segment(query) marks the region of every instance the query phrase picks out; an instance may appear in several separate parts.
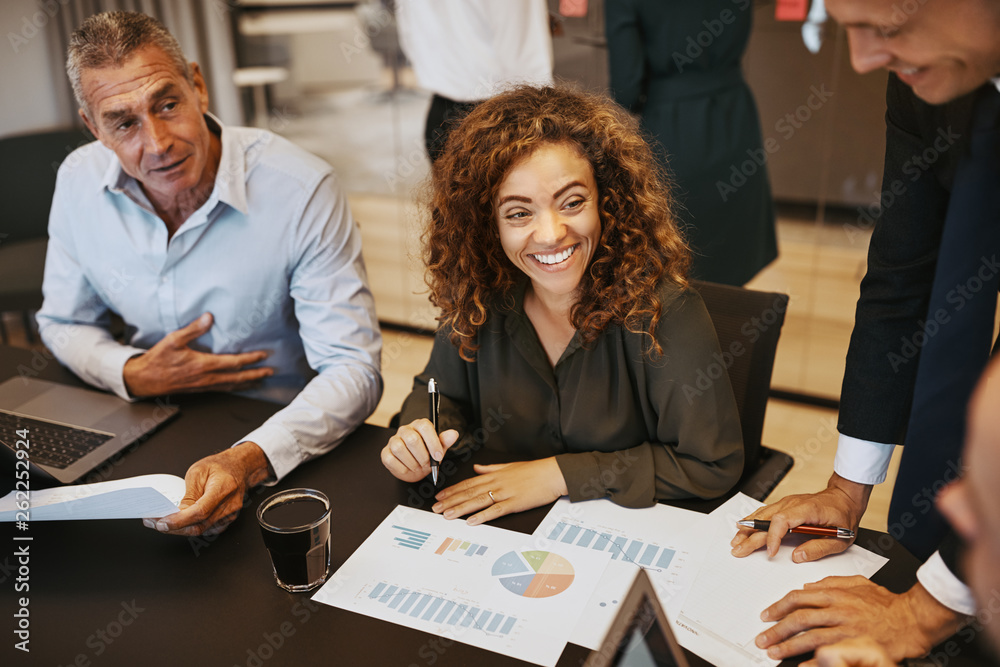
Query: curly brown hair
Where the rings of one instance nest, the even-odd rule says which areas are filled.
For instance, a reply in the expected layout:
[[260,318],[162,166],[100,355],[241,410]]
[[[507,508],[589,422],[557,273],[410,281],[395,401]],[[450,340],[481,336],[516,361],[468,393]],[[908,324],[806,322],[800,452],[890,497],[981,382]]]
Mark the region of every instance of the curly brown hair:
[[500,244],[495,206],[498,190],[511,168],[544,144],[568,144],[592,165],[597,186],[601,237],[591,263],[578,286],[578,299],[571,311],[571,323],[581,334],[584,344],[592,343],[611,322],[650,337],[650,352],[662,353],[653,335],[663,309],[656,291],[663,279],[686,287],[690,253],[676,223],[668,182],[641,133],[637,121],[607,97],[563,87],[520,86],[500,94],[476,106],[451,132],[443,152],[433,165],[430,199],[430,225],[424,236],[424,252],[432,303],[442,310],[439,319],[464,360],[473,361],[478,329],[486,323],[491,308],[512,308],[514,288],[522,274],[509,260]]

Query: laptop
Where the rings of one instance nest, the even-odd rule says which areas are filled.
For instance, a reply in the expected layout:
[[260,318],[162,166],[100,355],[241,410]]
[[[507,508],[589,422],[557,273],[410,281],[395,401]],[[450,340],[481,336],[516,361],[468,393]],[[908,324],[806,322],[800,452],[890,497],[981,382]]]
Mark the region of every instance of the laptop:
[[160,400],[130,403],[112,394],[59,384],[34,378],[14,377],[0,384],[0,442],[7,455],[25,457],[17,451],[26,449],[32,472],[41,471],[43,480],[49,477],[63,483],[73,483],[113,456],[176,415],[179,409]]
[[651,581],[645,570],[640,569],[629,591],[620,605],[618,612],[600,648],[589,655],[584,667],[689,667],[688,660],[673,634],[668,620],[660,604]]

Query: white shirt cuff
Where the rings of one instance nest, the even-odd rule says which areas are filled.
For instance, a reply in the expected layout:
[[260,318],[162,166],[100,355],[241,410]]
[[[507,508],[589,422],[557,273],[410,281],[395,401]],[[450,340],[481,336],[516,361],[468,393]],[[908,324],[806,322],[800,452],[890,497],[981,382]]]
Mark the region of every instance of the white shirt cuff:
[[840,434],[834,464],[834,470],[840,477],[859,484],[878,484],[885,481],[889,465],[895,446],[894,444],[886,444],[867,441]]
[[237,442],[233,446],[249,441],[258,445],[264,453],[275,475],[275,479],[268,481],[266,485],[272,485],[281,479],[306,459],[303,455],[293,435],[280,425],[266,423]]
[[99,376],[107,379],[108,388],[121,398],[131,402],[137,400],[129,394],[123,377],[124,367],[128,360],[146,352],[147,350],[125,345],[116,345],[112,349],[102,354],[99,359]]
[[926,590],[939,602],[955,612],[966,615],[972,615],[976,613],[976,604],[970,590],[947,566],[941,557],[939,552],[935,552],[917,571],[917,578]]

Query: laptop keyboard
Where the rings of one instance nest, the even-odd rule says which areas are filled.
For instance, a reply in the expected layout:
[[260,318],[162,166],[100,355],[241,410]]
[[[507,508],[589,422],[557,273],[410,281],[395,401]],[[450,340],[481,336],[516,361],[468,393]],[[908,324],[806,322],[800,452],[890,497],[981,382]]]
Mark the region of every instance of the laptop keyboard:
[[13,449],[18,438],[15,432],[22,429],[29,429],[30,462],[62,469],[67,467],[114,437],[114,435],[86,429],[62,425],[0,411],[0,440]]

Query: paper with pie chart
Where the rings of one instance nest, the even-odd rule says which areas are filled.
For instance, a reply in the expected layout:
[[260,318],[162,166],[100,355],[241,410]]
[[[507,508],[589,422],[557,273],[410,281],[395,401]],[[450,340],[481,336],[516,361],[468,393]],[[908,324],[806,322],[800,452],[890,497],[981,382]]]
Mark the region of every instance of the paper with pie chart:
[[542,665],[555,665],[577,621],[611,559],[610,553],[589,552],[558,544],[545,543],[531,536],[484,525],[470,527],[463,521],[449,521],[436,514],[398,506],[316,593],[314,600]]
[[611,561],[570,638],[570,642],[594,649],[599,647],[618,610],[618,605],[628,590],[639,567],[646,570],[668,616],[674,617],[700,567],[700,554],[706,534],[701,524],[704,518],[701,514],[663,505],[639,509],[621,507],[605,499],[573,503],[564,498],[557,501],[534,532],[542,546],[573,545],[577,550],[569,553],[596,551],[611,554]]

